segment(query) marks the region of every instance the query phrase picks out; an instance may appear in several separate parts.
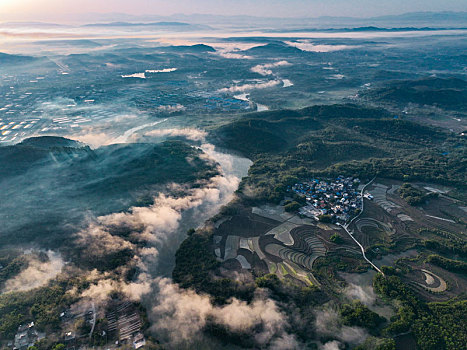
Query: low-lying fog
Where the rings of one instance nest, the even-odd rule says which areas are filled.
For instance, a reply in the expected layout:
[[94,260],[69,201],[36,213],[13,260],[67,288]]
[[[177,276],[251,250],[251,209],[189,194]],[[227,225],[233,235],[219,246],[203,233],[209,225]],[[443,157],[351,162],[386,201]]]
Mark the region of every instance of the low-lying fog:
[[[92,27],[0,25],[0,43],[5,53],[30,55],[34,57],[0,55],[0,155],[2,160],[16,159],[17,174],[0,165],[0,237],[5,243],[28,252],[28,268],[5,284],[5,291],[34,288],[48,282],[80,256],[100,261],[114,254],[123,254],[140,271],[131,282],[111,278],[106,274],[80,266],[92,282],[81,295],[103,301],[111,290],[118,289],[131,299],[141,301],[147,306],[153,329],[170,348],[191,348],[195,340],[201,348],[222,348],[205,345],[198,333],[211,319],[229,330],[252,334],[257,348],[293,349],[301,346],[287,330],[289,325],[279,306],[265,295],[256,295],[251,305],[235,299],[225,306],[213,305],[207,297],[175,286],[170,278],[175,262],[175,253],[190,228],[197,228],[229,202],[252,163],[249,159],[216,148],[209,140],[210,131],[243,113],[271,109],[304,107],[317,103],[331,103],[354,100],[360,90],[402,76],[418,77],[418,66],[438,72],[448,67],[453,74],[465,75],[465,65],[452,57],[462,51],[450,42],[467,36],[467,30],[347,31],[276,31],[254,28],[191,27],[184,32],[142,27],[129,29],[102,26]],[[316,330],[325,337],[331,334],[342,341],[355,344],[367,335],[360,327],[339,327],[336,312],[324,306],[316,311]],[[368,281],[349,280],[348,295],[376,308],[374,295]],[[20,143],[30,136],[60,136],[74,141],[53,141],[51,145]],[[428,50],[435,50],[438,58],[427,62]],[[338,349],[340,342],[334,341],[325,345],[325,349]],[[80,252],[77,258],[70,247]],[[445,46],[438,50],[433,43]],[[391,59],[384,60],[389,51]]]

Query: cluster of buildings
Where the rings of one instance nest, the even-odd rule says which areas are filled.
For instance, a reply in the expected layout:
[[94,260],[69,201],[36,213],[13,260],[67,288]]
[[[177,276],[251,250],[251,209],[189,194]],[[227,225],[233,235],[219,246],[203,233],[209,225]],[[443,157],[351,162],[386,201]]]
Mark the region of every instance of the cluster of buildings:
[[306,198],[306,205],[299,209],[299,213],[308,217],[318,220],[322,215],[326,215],[333,222],[337,221],[346,222],[352,218],[360,210],[362,203],[361,193],[357,190],[361,181],[357,178],[340,176],[332,181],[327,181],[315,179],[299,183],[289,187],[289,191],[297,194]]
[[[146,340],[142,330],[143,324],[140,313],[135,304],[129,301],[112,301],[109,309],[105,314],[101,314],[101,317],[105,315],[107,326],[105,330],[99,330],[98,334],[104,339],[108,349],[129,348],[138,349],[143,348],[146,344]],[[98,312],[93,302],[72,310],[68,309],[60,314],[61,324],[60,328],[66,330],[59,339],[64,346],[66,350],[71,350],[81,348],[85,348],[88,339],[95,330],[95,326]],[[18,330],[13,341],[8,342],[8,348],[15,350],[26,350],[40,340],[45,338],[46,334],[38,332],[33,321],[19,326]],[[85,333],[77,325],[79,321],[84,321],[89,327],[90,331]]]
[[34,133],[37,129],[40,119],[38,115],[39,113],[35,108],[37,99],[44,98],[47,96],[37,96],[27,90],[27,86],[23,91],[19,91],[13,86],[7,86],[9,83],[13,85],[16,83],[11,76],[0,75],[0,77],[5,85],[0,88],[0,142],[11,142],[22,137],[26,134]]
[[239,112],[250,110],[252,106],[248,101],[230,98],[217,93],[187,93],[192,86],[180,81],[159,81],[130,85],[125,82],[117,82],[111,87],[106,86],[102,87],[87,83],[87,72],[83,72],[81,84],[77,86],[72,83],[66,84],[60,76],[34,77],[34,80],[18,81],[12,76],[0,75],[4,86],[0,86],[0,145],[17,142],[33,134],[62,131],[77,128],[84,124],[114,117],[121,114],[121,105],[114,102],[117,95],[122,104],[133,106],[144,112],[157,114],[184,111],[187,105],[192,113],[202,113]]
[[7,344],[12,345],[14,350],[25,350],[34,345],[38,340],[42,339],[46,336],[36,330],[34,322],[31,322],[26,324],[18,326],[18,331],[15,336],[14,344]]

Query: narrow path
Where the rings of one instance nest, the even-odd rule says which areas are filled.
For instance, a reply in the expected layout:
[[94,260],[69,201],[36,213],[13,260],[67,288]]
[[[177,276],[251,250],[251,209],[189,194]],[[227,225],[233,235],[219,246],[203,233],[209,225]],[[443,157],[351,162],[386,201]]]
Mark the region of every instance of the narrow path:
[[338,223],[335,225],[341,226],[355,242],[360,248],[363,258],[378,272],[384,275],[384,273],[374,264],[366,257],[365,250],[363,246],[356,239],[353,235],[348,229],[348,228],[352,223],[355,219],[356,219],[363,213],[364,207],[364,199],[363,195],[366,188],[368,186],[375,180],[376,176],[362,188],[361,193],[362,205],[360,213],[356,216],[347,224],[341,225],[343,224]]
[[347,227],[338,223],[336,224],[338,225],[344,228],[344,229],[348,234],[356,243],[359,246],[362,253],[363,258],[378,272],[384,275],[384,273],[375,265],[367,258],[365,252],[364,248],[355,238],[350,231],[348,231]]
[[347,225],[344,226],[349,227],[353,221],[359,217],[363,212],[364,208],[364,199],[363,195],[365,190],[376,178],[376,175],[373,179],[363,186],[362,191],[361,189],[361,193],[362,205],[361,210],[359,214],[353,218],[352,219]]
[[93,334],[96,323],[96,311],[95,304],[96,303],[92,302],[93,315],[93,319],[92,326],[89,336],[90,340],[91,339],[92,335]]
[[454,220],[448,219],[443,218],[439,217],[426,214],[424,214],[428,217],[433,218],[444,221],[448,222],[453,223],[455,224],[456,222]]

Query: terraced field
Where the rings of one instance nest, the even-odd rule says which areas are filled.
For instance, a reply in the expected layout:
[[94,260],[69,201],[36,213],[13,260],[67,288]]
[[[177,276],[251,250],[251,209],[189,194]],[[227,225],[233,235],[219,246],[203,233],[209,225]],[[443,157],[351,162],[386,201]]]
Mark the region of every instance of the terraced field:
[[266,252],[279,258],[293,262],[311,271],[313,262],[319,255],[314,254],[308,255],[277,244],[270,244],[266,246]]
[[301,226],[296,228],[292,229],[290,233],[294,239],[293,249],[301,251],[307,254],[323,254],[319,256],[324,256],[326,252],[326,248],[320,239],[316,237],[313,231],[313,228],[309,226]]
[[317,258],[326,254],[326,248],[319,238],[318,238],[313,234],[311,226],[301,226],[292,229],[290,233],[294,240],[292,248],[285,247],[278,244],[270,244],[266,246],[265,251],[269,254],[294,263],[311,271],[313,263]]
[[107,329],[109,334],[116,336],[118,336],[119,341],[122,342],[129,341],[135,333],[137,333],[141,330],[142,324],[141,318],[134,304],[128,301],[126,301],[116,305],[106,314],[106,318],[108,323]]
[[387,197],[386,192],[387,194],[388,187],[382,184],[375,184],[373,189],[369,191],[374,197],[374,201],[390,214],[394,209],[401,208],[398,205],[388,200]]
[[416,282],[412,282],[415,284],[423,288],[424,288],[433,293],[441,293],[447,290],[447,284],[445,280],[432,272],[425,269],[421,269],[420,271],[423,275],[424,283]]
[[389,238],[396,232],[390,223],[387,224],[378,220],[371,218],[359,218],[355,223],[360,241],[364,246],[368,246],[375,242],[379,240],[385,240],[385,237]]
[[224,260],[232,259],[236,259],[237,253],[239,247],[240,237],[238,236],[228,236],[225,245]]
[[284,212],[283,206],[263,206],[252,208],[242,208],[234,215],[225,220],[219,220],[220,224],[216,226],[212,241],[214,253],[217,259],[226,269],[242,270],[261,269],[274,273],[281,278],[292,278],[300,281],[307,285],[320,285],[312,274],[311,270],[316,259],[326,254],[327,249],[316,233],[330,230],[329,225],[325,225],[324,229],[316,226],[316,222],[308,218],[304,219],[292,214]]
[[280,241],[284,244],[288,246],[292,246],[294,244],[294,240],[290,234],[291,231],[297,227],[297,225],[289,222],[287,221],[278,226],[266,233],[266,235],[274,235],[275,238]]

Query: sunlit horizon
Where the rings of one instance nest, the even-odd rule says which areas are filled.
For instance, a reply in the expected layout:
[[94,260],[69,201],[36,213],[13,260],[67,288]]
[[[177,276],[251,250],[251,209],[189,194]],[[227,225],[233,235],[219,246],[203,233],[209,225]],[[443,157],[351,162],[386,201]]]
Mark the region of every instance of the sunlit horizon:
[[324,7],[324,1],[318,0],[309,1],[297,0],[280,1],[272,0],[231,0],[218,1],[210,0],[203,0],[195,2],[187,0],[180,0],[169,2],[158,0],[135,0],[131,2],[119,0],[100,1],[84,0],[80,1],[60,0],[1,0],[0,5],[0,21],[47,21],[61,23],[111,19],[113,15],[122,14],[132,17],[165,16],[203,14],[239,16],[273,17],[292,18],[296,17],[307,18],[312,18],[324,16],[349,17],[361,18],[388,15],[396,15],[411,12],[430,12],[450,11],[457,12],[467,10],[464,2],[459,0],[440,1],[436,0],[407,2],[402,0],[373,2],[369,0],[360,0],[351,4],[343,0],[328,1]]

